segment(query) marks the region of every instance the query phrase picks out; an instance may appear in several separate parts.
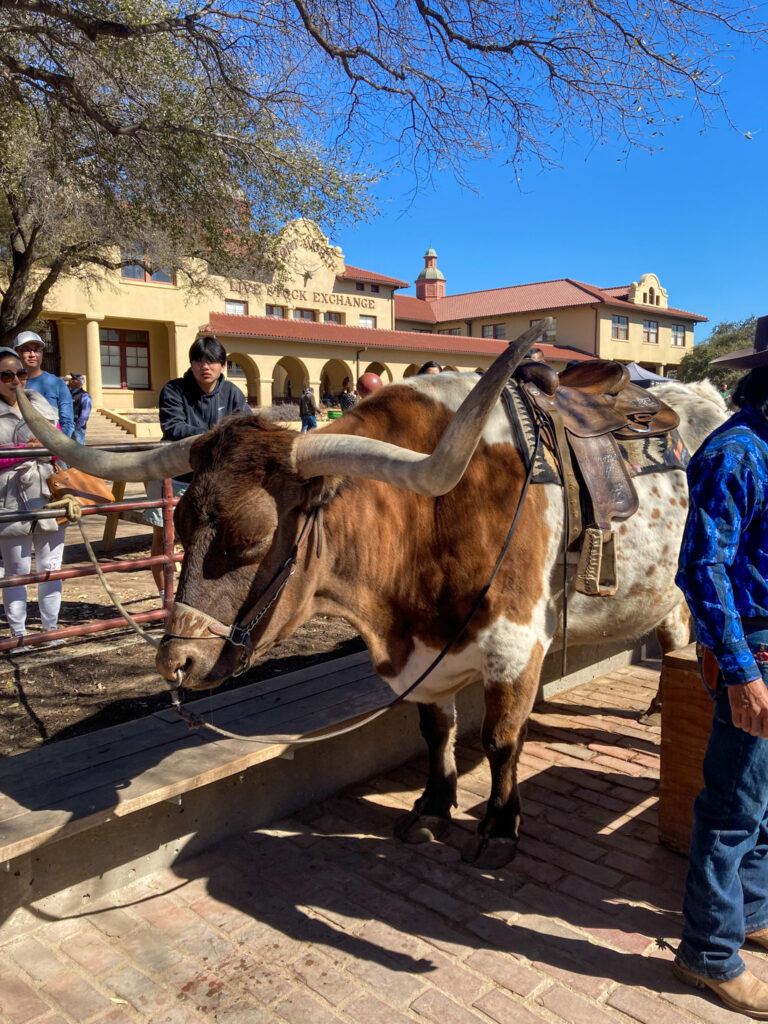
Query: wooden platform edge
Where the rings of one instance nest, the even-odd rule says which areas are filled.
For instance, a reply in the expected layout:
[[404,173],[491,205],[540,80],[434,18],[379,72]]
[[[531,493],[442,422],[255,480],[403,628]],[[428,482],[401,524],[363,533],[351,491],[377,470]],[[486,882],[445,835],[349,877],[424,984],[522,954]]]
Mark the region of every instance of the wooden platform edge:
[[[0,822],[0,865],[60,840],[65,839],[156,804],[171,800],[183,794],[244,772],[252,767],[280,757],[293,747],[290,742],[257,742],[251,739],[217,738],[201,747],[183,748],[187,733],[177,734],[178,718],[161,711],[169,730],[175,731],[177,738],[169,743],[171,750],[164,760],[173,761],[173,747],[178,745],[182,754],[189,753],[209,763],[198,772],[186,767],[177,778],[155,784],[152,788],[130,795],[130,789],[116,789],[117,799],[88,813],[76,814],[61,822],[70,811],[65,808],[21,808],[18,814]],[[360,698],[348,714],[330,716],[332,720],[312,721],[306,731],[297,733],[298,737],[359,722],[361,718],[383,706],[380,688],[371,687],[370,699]],[[285,686],[293,685],[311,675],[320,678],[328,674],[321,671],[324,665],[332,665],[337,672],[342,668],[361,665],[369,656],[359,653],[314,667],[314,672],[305,669],[282,677]],[[14,771],[28,754],[31,769],[40,751],[34,750],[14,756]],[[215,698],[208,696],[186,706],[193,713],[198,703],[209,713]],[[124,737],[128,724],[136,734],[142,729],[145,718],[116,727]],[[143,776],[162,775],[162,765],[153,765]],[[221,694],[225,707],[232,699],[232,692]],[[35,819],[35,827],[22,834],[31,823],[29,819]],[[0,761],[0,792],[4,790]],[[242,688],[258,690],[259,683]],[[78,742],[79,737],[55,746]],[[378,679],[370,665],[371,677]],[[326,737],[321,735],[317,742],[322,742]]]

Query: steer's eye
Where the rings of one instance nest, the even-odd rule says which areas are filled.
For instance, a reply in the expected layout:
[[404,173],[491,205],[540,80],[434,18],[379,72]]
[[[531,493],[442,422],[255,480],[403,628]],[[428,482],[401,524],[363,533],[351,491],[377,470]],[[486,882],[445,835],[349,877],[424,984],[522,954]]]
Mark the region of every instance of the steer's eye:
[[237,558],[244,563],[254,563],[262,560],[270,547],[270,537],[255,540],[246,541],[237,546],[236,553]]

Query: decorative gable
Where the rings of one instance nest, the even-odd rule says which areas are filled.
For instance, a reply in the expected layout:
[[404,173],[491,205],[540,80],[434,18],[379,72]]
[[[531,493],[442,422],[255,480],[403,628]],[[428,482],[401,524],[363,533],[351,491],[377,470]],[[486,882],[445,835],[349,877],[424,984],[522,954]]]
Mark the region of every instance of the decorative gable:
[[661,285],[657,275],[650,273],[645,273],[638,282],[633,282],[628,288],[627,301],[637,304],[651,306],[664,309],[668,308],[668,300],[667,291]]

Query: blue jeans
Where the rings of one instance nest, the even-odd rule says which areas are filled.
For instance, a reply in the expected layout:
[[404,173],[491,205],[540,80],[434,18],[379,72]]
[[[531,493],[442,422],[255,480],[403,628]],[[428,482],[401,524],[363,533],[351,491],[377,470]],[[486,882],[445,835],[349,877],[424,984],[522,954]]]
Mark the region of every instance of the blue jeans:
[[86,427],[75,427],[72,435],[74,440],[81,445],[85,445],[85,439]]
[[301,417],[302,425],[301,431],[302,433],[312,429],[316,429],[317,425],[316,417],[313,415],[306,415]]
[[[768,927],[768,740],[754,737],[733,725],[726,686],[720,684],[715,695],[712,727],[703,765],[705,787],[696,799],[683,913],[685,922],[678,956],[691,971],[722,981],[737,977],[746,969],[739,952],[747,934]],[[751,650],[768,652],[768,628],[746,633]],[[759,670],[768,686],[768,661],[757,661]]]

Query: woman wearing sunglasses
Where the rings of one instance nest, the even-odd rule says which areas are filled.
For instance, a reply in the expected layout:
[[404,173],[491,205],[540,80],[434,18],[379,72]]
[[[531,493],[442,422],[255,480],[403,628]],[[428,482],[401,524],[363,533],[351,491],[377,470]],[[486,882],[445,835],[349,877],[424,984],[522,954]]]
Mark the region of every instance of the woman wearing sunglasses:
[[[65,528],[58,526],[54,518],[35,522],[19,521],[0,523],[0,547],[6,576],[29,573],[33,542],[37,571],[46,571],[60,569],[64,544]],[[22,512],[38,509],[50,501],[45,482],[54,467],[49,459],[41,460],[20,458],[0,458],[0,510]],[[27,426],[18,408],[16,394],[19,387],[24,387],[27,375],[21,361],[12,349],[0,347],[0,447],[31,448],[40,445]],[[12,635],[22,637],[26,630],[27,595],[25,586],[6,587],[2,592],[5,613]],[[62,594],[62,581],[49,581],[38,584],[38,603],[43,630],[56,629]],[[55,425],[58,419],[57,411],[38,393],[30,390],[25,393],[37,410]],[[64,642],[60,639],[49,642],[48,646],[57,646]],[[13,650],[26,650],[30,648],[18,647]]]

